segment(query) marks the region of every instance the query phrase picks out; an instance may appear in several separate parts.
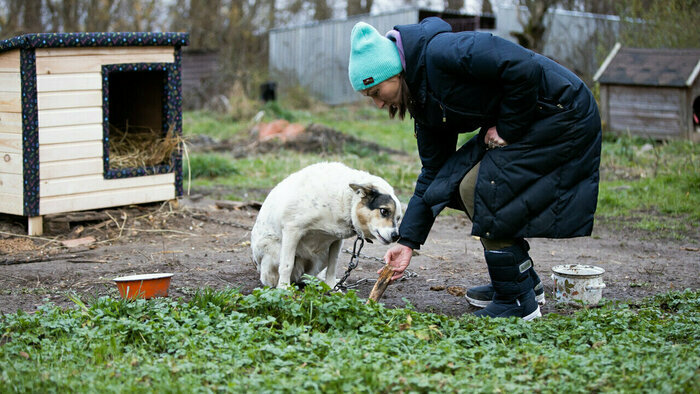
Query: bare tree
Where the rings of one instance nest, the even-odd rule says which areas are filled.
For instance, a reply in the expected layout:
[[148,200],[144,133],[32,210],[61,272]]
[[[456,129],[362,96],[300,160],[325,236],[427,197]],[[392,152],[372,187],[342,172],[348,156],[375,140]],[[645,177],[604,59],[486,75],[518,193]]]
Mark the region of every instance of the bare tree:
[[494,13],[492,4],[491,4],[490,0],[483,0],[482,3],[481,13],[484,14],[492,14]]
[[0,30],[2,33],[3,38],[10,38],[19,34],[23,33],[20,17],[24,8],[24,0],[4,0],[0,2],[1,8],[6,10],[4,14],[0,18]]
[[42,0],[24,0],[23,27],[25,32],[32,33],[40,33],[44,31],[44,29],[41,17],[42,17]]
[[464,0],[444,0],[444,9],[447,10],[457,11],[461,10],[464,6]]
[[0,28],[3,38],[10,38],[10,37],[27,33],[36,33],[43,32],[44,28],[42,20],[42,0],[5,0],[0,3],[0,9],[4,9],[4,14],[0,18]]
[[333,14],[333,10],[328,4],[327,0],[313,0],[314,12],[314,20],[320,21],[321,20],[330,19]]
[[136,31],[152,31],[157,29],[157,20],[161,10],[161,0],[122,0],[121,7],[121,13],[123,16],[123,30]]
[[700,48],[700,4],[700,0],[623,0],[621,4],[620,12],[621,20],[620,39],[624,45],[654,48]]
[[542,52],[544,43],[542,39],[546,30],[545,19],[550,8],[556,5],[561,0],[519,0],[519,4],[527,8],[527,15],[522,12],[520,6],[517,9],[518,20],[524,30],[521,32],[510,32],[517,40],[519,44],[536,52]]
[[86,12],[85,27],[85,31],[92,32],[110,31],[110,27],[113,21],[112,15],[115,13],[118,7],[118,0],[94,0],[85,2],[84,5]]
[[370,13],[373,4],[373,0],[347,0],[346,10],[347,16],[357,15],[362,14],[366,14]]
[[50,23],[50,28],[52,31],[63,32],[78,32],[82,30],[81,21],[82,12],[81,11],[83,5],[80,0],[45,0],[46,7]]

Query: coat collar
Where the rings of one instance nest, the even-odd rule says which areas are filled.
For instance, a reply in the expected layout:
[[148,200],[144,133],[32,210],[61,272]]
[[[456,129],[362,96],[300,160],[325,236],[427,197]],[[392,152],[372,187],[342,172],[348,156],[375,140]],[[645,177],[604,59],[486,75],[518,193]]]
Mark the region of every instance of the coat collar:
[[405,73],[406,81],[414,99],[418,103],[422,105],[426,102],[427,90],[427,85],[425,55],[426,47],[430,40],[440,33],[451,31],[451,26],[446,22],[436,17],[430,17],[423,20],[418,24],[402,25],[397,26],[394,28],[400,32],[406,60],[406,66]]

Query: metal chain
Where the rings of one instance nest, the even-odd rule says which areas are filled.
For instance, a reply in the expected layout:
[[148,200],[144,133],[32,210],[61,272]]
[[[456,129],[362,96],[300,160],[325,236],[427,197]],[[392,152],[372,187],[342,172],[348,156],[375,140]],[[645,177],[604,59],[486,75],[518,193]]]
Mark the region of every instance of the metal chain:
[[[360,252],[364,245],[364,238],[358,236],[355,241],[353,247],[352,255],[346,271],[343,276],[335,285],[331,291],[337,291],[341,289],[347,289],[347,287],[343,286],[344,282],[346,281],[350,274],[353,269],[356,268],[359,262],[359,256]],[[360,243],[358,248],[358,242]]]

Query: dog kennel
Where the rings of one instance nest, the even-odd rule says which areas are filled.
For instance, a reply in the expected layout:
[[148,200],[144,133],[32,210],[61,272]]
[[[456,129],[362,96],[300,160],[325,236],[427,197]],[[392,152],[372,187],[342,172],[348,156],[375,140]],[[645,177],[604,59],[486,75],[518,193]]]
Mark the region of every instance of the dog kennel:
[[28,234],[37,235],[42,233],[42,215],[168,200],[182,195],[181,110],[181,47],[188,45],[188,33],[44,33],[24,35],[0,42],[0,213],[28,217]]
[[700,106],[696,102],[700,96],[700,49],[659,49],[622,47],[618,42],[594,76],[594,81],[600,84],[600,108],[604,130],[620,134],[630,134],[662,140],[671,139],[686,139],[692,141],[700,141],[700,129],[695,109]]

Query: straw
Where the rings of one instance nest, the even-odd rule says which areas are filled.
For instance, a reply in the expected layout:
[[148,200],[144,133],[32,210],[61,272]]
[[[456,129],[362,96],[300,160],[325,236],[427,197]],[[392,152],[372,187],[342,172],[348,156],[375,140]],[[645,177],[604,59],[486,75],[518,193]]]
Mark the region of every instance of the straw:
[[150,167],[160,165],[166,165],[171,164],[171,157],[173,152],[184,140],[181,136],[174,133],[174,124],[171,124],[165,136],[160,131],[156,131],[149,127],[141,126],[134,126],[127,123],[124,130],[110,124],[110,142],[109,146],[110,162],[110,168],[117,168]]

